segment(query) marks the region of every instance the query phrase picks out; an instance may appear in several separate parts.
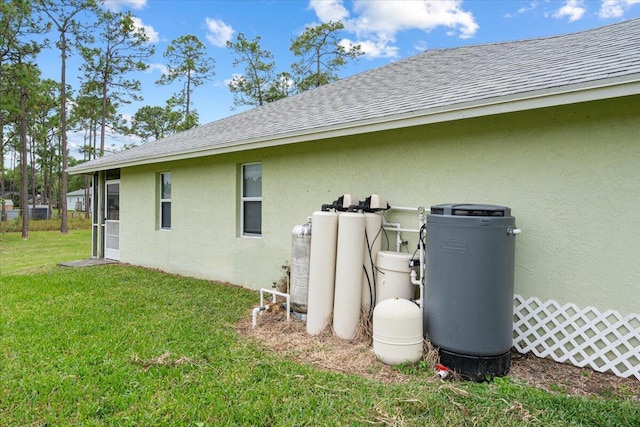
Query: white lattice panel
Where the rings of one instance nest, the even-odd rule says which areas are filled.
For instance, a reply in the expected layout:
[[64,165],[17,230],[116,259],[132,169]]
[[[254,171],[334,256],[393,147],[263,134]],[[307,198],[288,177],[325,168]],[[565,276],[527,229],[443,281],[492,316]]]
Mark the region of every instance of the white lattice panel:
[[593,307],[580,308],[574,304],[562,305],[554,301],[542,301],[534,297],[526,299],[515,294],[514,307],[514,347],[521,353],[533,352],[538,357],[548,357],[560,362],[568,362],[579,367],[588,366],[597,371],[604,372],[609,371],[620,377],[634,377],[640,380],[640,314],[631,314],[625,317],[612,310],[601,312]]

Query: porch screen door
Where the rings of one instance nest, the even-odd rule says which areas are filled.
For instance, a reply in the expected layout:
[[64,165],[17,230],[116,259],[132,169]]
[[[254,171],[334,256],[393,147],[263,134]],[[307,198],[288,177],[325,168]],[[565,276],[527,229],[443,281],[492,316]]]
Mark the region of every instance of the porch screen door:
[[119,239],[119,218],[120,196],[120,181],[106,181],[105,202],[105,250],[104,255],[106,259],[120,260]]

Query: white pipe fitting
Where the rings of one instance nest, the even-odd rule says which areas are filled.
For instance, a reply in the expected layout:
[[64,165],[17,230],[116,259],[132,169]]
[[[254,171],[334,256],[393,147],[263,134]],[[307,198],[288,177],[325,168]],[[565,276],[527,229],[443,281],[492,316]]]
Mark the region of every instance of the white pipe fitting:
[[260,305],[252,310],[252,326],[254,329],[257,325],[257,316],[259,312],[264,311],[269,309],[269,305],[264,306],[264,293],[268,293],[272,294],[272,305],[276,304],[276,296],[283,296],[286,300],[286,318],[288,322],[290,319],[290,294],[284,293],[271,289],[261,288],[260,291]]
[[406,207],[394,206],[390,206],[389,208],[390,210],[409,211],[416,211],[420,212],[421,211],[423,212],[428,211],[421,207]]
[[264,306],[260,305],[262,306],[257,307],[252,310],[252,328],[255,329],[257,325],[257,316],[258,312],[264,311],[269,309],[269,306]]

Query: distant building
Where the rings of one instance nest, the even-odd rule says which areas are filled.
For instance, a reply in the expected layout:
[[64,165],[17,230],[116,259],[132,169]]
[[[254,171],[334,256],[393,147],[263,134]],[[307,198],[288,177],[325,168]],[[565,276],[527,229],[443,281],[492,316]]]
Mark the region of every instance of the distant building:
[[5,211],[12,211],[14,210],[14,206],[13,202],[11,198],[2,198],[0,201],[1,204],[4,204],[4,207]]
[[71,192],[67,192],[67,209],[70,211],[80,211],[84,212],[88,208],[91,213],[91,201],[93,192],[93,188],[88,188],[88,200],[86,200],[87,190],[85,189],[81,189]]

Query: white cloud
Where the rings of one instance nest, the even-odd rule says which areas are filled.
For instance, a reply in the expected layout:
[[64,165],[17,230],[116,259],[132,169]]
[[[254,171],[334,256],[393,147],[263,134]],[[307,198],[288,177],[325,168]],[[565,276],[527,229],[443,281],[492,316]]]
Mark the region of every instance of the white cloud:
[[519,15],[526,14],[526,13],[534,11],[539,6],[539,2],[537,1],[532,1],[528,6],[524,6],[519,8],[515,13],[509,13],[504,16],[507,18],[513,18]]
[[242,74],[237,73],[233,73],[231,78],[227,79],[223,79],[225,86],[227,86],[232,85],[230,84],[236,85],[238,81],[239,81],[245,78],[244,77]]
[[581,19],[586,11],[583,0],[566,0],[566,3],[552,15],[555,18],[561,19],[567,16],[570,23]]
[[345,20],[349,16],[349,12],[343,5],[341,0],[310,0],[310,8],[314,10],[319,19],[323,22],[327,22],[331,21],[336,22]]
[[529,3],[529,6],[525,6],[518,9],[517,13],[520,14],[527,13],[527,12],[535,10],[538,6],[540,4],[536,1]]
[[127,7],[135,10],[139,10],[144,8],[147,4],[147,0],[104,0],[104,6],[108,9],[114,11],[119,11]]
[[416,51],[422,52],[428,49],[428,42],[425,40],[418,40],[413,46]]
[[151,26],[145,25],[140,18],[136,17],[132,17],[133,24],[137,29],[142,29],[149,39],[149,43],[158,43],[159,39],[159,35],[157,31]]
[[346,48],[348,45],[359,44],[366,57],[373,58],[394,58],[398,56],[399,47],[391,45],[395,42],[395,38],[390,39],[388,38],[369,38],[371,39],[358,41],[357,42],[346,39],[342,40],[341,43]]
[[231,40],[233,35],[235,32],[232,27],[220,20],[206,17],[206,21],[207,33],[206,37],[209,42],[214,46],[219,47],[225,47],[227,41]]
[[602,2],[601,7],[599,11],[599,16],[606,19],[609,18],[617,18],[623,16],[624,12],[623,5],[619,0],[606,0]]
[[227,88],[229,83],[231,82],[231,79],[223,79],[221,80],[217,80],[213,81],[213,87],[218,88]]
[[353,4],[353,15],[345,8],[343,0],[310,0],[310,8],[314,10],[319,19],[324,22],[341,20],[345,25],[345,30],[354,33],[358,40],[354,43],[359,43],[368,57],[397,57],[398,48],[394,46],[395,37],[398,32],[416,29],[428,32],[438,27],[445,27],[450,29],[452,34],[464,38],[473,37],[479,27],[472,13],[461,8],[462,0],[426,0],[422,1],[406,0],[380,0],[376,1],[360,0],[355,0]]
[[128,125],[131,125],[133,122],[133,115],[129,113],[121,113],[120,116],[121,121]]
[[461,38],[468,38],[473,36],[479,27],[472,14],[460,8],[462,2],[458,0],[427,0],[418,2],[410,0],[384,1],[378,1],[356,0],[354,4],[354,11],[360,15],[353,21],[356,31],[375,32],[390,35],[394,35],[400,31],[415,29],[423,30],[427,32],[441,26],[459,30]]
[[358,44],[352,41],[346,38],[343,38],[338,44],[347,52],[351,52],[351,51],[353,47],[354,46]]
[[632,6],[636,4],[640,4],[640,0],[603,0],[600,9],[598,13],[599,17],[606,19],[611,18],[618,18],[622,17],[627,10]]
[[168,74],[168,70],[166,66],[164,64],[158,63],[154,63],[152,64],[148,64],[149,66],[146,71],[150,73],[154,71],[160,71],[160,73],[164,75]]

